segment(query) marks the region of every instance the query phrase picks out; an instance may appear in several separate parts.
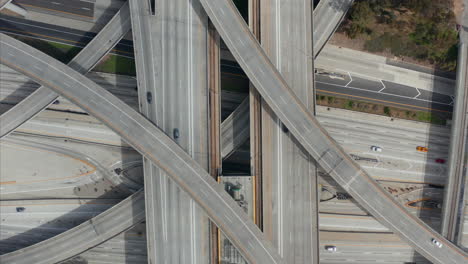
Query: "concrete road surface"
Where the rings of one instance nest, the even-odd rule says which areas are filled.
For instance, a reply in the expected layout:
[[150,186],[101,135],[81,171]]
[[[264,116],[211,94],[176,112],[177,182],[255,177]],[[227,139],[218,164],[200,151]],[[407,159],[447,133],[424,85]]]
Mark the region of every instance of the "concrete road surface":
[[[90,43],[87,47],[80,52],[69,64],[72,68],[77,70],[82,73],[85,73],[95,66],[130,29],[131,25],[130,21],[130,17],[128,4],[124,4],[118,13],[114,17]],[[5,113],[0,116],[0,122],[3,124],[0,127],[0,138],[6,135],[23,123],[31,118],[57,99],[58,94],[44,87],[40,87],[30,96]]]
[[53,89],[74,102],[116,131],[129,143],[158,166],[163,167],[173,180],[195,200],[205,211],[214,223],[221,228],[247,260],[253,263],[284,263],[258,228],[245,214],[233,199],[227,194],[223,188],[182,149],[170,138],[146,119],[112,95],[82,75],[50,57],[2,33],[0,37],[1,51],[1,62],[25,74],[37,82]]
[[[416,217],[410,214],[353,161],[329,135],[307,109],[296,97],[265,54],[231,1],[227,0],[212,1],[201,0],[202,5],[225,42],[260,94],[289,130],[325,171],[329,174],[366,209],[382,223],[398,234],[412,245],[420,253],[436,263],[463,263],[468,259],[468,255],[438,234]],[[433,238],[439,241],[444,247],[434,249]]]
[[340,24],[342,20],[351,6],[354,0],[321,0],[314,10],[314,15],[313,19],[314,27],[313,31],[314,53],[314,58],[317,57],[320,52],[336,30]]
[[27,9],[37,10],[42,12],[74,17],[74,16],[85,19],[93,19],[94,15],[94,1],[68,0],[16,0],[15,3],[24,8]]
[[144,193],[141,191],[134,194],[117,205],[94,218],[85,222],[78,226],[60,234],[52,238],[25,248],[0,256],[0,261],[3,263],[27,264],[34,263],[40,264],[57,263],[77,255],[107,240],[144,220],[145,211],[144,208]]

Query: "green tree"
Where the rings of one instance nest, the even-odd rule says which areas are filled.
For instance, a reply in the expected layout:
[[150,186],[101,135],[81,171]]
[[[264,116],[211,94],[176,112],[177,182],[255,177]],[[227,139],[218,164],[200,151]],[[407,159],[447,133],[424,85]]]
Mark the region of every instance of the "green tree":
[[356,2],[351,10],[349,16],[350,21],[351,19],[351,23],[348,29],[348,34],[351,38],[355,38],[356,36],[369,30],[369,25],[374,19],[375,15],[373,11],[370,7],[368,1],[364,2]]

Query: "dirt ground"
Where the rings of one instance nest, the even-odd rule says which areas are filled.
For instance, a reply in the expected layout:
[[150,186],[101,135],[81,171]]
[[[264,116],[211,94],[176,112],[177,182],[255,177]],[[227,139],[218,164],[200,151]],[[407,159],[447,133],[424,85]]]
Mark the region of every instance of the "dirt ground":
[[[367,52],[364,48],[364,44],[369,37],[369,36],[363,34],[359,36],[354,39],[349,38],[344,32],[339,32],[339,28],[333,35],[329,42],[330,44],[356,50]],[[374,54],[386,57],[392,59],[402,61],[409,63],[416,64],[425,67],[429,69],[434,69],[435,67],[434,65],[428,62],[417,60],[410,57],[403,56],[399,57],[395,56],[389,52],[374,52]],[[449,1],[453,1],[453,11],[456,17],[457,22],[459,23],[463,12],[463,4],[464,0],[446,0]],[[376,25],[377,26],[376,30],[378,31],[380,26]]]
[[[333,45],[347,48],[360,51],[370,52],[364,49],[364,44],[367,39],[365,35],[362,35],[354,39],[348,38],[345,33],[340,32],[336,32],[332,37],[329,42],[329,43]],[[404,56],[398,57],[393,55],[389,52],[373,52],[373,54],[386,57],[392,59],[402,61],[409,63],[415,64],[426,67],[430,69],[434,69],[434,65],[427,63],[408,57]]]
[[453,0],[453,11],[454,13],[458,24],[461,24],[461,18],[463,11],[464,7],[463,2],[465,0]]

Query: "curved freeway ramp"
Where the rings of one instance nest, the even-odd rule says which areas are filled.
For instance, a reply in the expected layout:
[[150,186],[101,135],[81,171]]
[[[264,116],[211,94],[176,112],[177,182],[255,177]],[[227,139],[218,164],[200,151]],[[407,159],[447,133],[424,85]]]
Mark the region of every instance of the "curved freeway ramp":
[[143,221],[145,217],[144,195],[143,191],[139,191],[126,199],[99,215],[79,225],[52,238],[22,249],[0,256],[0,262],[5,264],[9,263],[20,264],[28,264],[32,263],[39,264],[44,264],[57,263],[71,258],[108,240],[126,230]]
[[[263,98],[289,130],[301,144],[326,172],[330,175],[347,191],[370,213],[391,230],[401,237],[411,245],[421,254],[435,263],[465,263],[468,259],[468,255],[432,229],[415,216],[413,216],[352,160],[337,143],[330,136],[317,120],[293,93],[266,55],[238,12],[231,0],[212,1],[208,0],[200,0],[211,20],[232,53]],[[432,242],[432,238],[438,240],[443,246],[437,249]]]
[[313,22],[314,26],[313,32],[314,52],[314,58],[316,58],[322,49],[331,37],[338,27],[352,4],[354,0],[321,0],[317,6],[314,10]]
[[[70,64],[71,68],[78,67],[85,72],[92,68],[123,36],[129,29],[130,24],[129,19],[128,3],[125,3],[121,9],[101,32],[97,35],[93,41],[88,44],[86,48],[75,57]],[[353,3],[353,0],[335,1],[337,0],[322,0],[314,11],[314,57],[318,56],[320,51],[339,25],[347,11]],[[45,87],[41,87],[29,97],[25,99],[7,112],[0,116],[0,121],[3,125],[0,128],[0,138],[5,136],[25,122],[30,119],[57,99],[58,95]],[[230,143],[223,148],[223,157],[227,157],[228,155],[248,138],[248,126],[242,126],[242,129],[234,139],[230,137],[223,137],[223,139],[228,140]],[[99,54],[94,47],[100,47],[100,52],[104,52],[104,55],[100,55],[90,56],[91,53]],[[244,108],[236,110],[236,112],[243,113],[249,104],[241,104]],[[229,131],[233,121],[228,124],[222,126],[229,129],[224,129],[226,133],[230,133]],[[235,115],[240,117],[239,123],[246,124],[243,115]],[[109,37],[110,32],[115,34],[110,38],[112,42],[105,42]],[[88,63],[84,63],[83,59],[92,59]],[[17,113],[21,113],[20,117]],[[330,23],[330,16],[332,20]],[[121,29],[116,27],[122,27]],[[34,105],[34,107],[29,106]]]
[[[96,65],[122,38],[131,28],[129,8],[127,1],[116,14],[91,42],[69,63],[69,66],[81,73],[86,73]],[[41,86],[29,96],[0,116],[0,138],[4,137],[25,122],[32,118],[57,99],[58,94],[48,88]]]
[[[27,45],[4,34],[0,34],[0,62],[26,75],[37,82],[52,89],[73,102],[111,128],[133,147],[159,167],[166,171],[169,176],[201,206],[210,218],[228,237],[249,263],[284,263],[281,258],[268,240],[238,205],[220,185],[181,148],[168,136],[140,114],[111,94],[84,76],[49,56]],[[70,239],[71,245],[62,245],[72,247],[77,243]]]
[[[313,12],[313,40],[314,38],[313,45],[314,58],[316,58],[338,27],[352,4],[354,0],[321,0]],[[248,109],[249,104],[243,102],[222,124],[221,131],[222,137],[222,155],[223,159],[227,158],[243,143],[247,140],[249,136]],[[244,116],[246,112],[248,116]]]

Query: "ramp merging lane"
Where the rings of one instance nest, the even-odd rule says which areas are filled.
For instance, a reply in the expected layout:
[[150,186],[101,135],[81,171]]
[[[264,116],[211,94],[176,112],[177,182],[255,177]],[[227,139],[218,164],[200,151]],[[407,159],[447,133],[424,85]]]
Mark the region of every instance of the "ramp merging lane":
[[[338,27],[347,12],[351,6],[354,0],[321,0],[313,12],[313,29],[314,47],[313,45],[314,58],[316,58]],[[241,104],[226,121],[222,125],[222,138],[223,142],[222,147],[222,157],[227,158],[235,150],[249,138],[249,125],[234,128],[233,124],[243,124],[246,122],[241,114],[248,110],[248,104]],[[236,130],[236,134],[232,132]]]
[[[320,125],[294,95],[275,68],[270,62],[232,4],[226,0],[213,1],[201,0],[202,4],[228,46],[262,96],[290,131],[327,172],[365,208],[385,225],[398,234],[413,246],[420,253],[435,263],[465,263],[468,258],[466,254],[408,212],[352,161]],[[159,130],[133,110],[86,78],[51,58],[5,35],[1,35],[1,62],[27,75],[37,82],[51,87],[76,103],[108,125],[146,156],[166,170],[176,182],[198,202],[239,248],[246,258],[254,263],[281,263],[280,259],[260,232],[231,199],[188,155]],[[433,237],[445,246],[436,249],[431,241]],[[50,250],[39,253],[51,255]],[[87,245],[88,240],[82,240]]]
[[[293,93],[266,55],[248,28],[232,2],[228,0],[211,1],[207,0],[200,0],[211,20],[234,56],[264,99],[289,130],[325,171],[329,174],[365,208],[383,224],[399,235],[420,253],[435,263],[465,263],[468,259],[468,255],[410,213],[404,208],[374,180],[355,163],[330,136],[314,117]],[[432,242],[432,238],[438,241],[444,246],[438,249]]]
[[[238,205],[220,185],[181,148],[163,132],[144,117],[114,96],[84,76],[51,57],[4,34],[0,34],[0,62],[26,75],[35,81],[54,90],[73,102],[111,128],[143,155],[166,171],[169,176],[201,206],[212,220],[228,237],[249,263],[284,263],[271,244],[258,228]],[[69,243],[77,244],[71,238]]]
[[[117,13],[92,41],[69,63],[69,66],[81,73],[86,73],[94,67],[106,54],[110,52],[113,48],[131,28],[129,9],[128,3],[125,3]],[[40,87],[29,96],[0,116],[0,138],[4,137],[25,122],[32,118],[53,102],[58,98],[58,94],[43,86]]]

